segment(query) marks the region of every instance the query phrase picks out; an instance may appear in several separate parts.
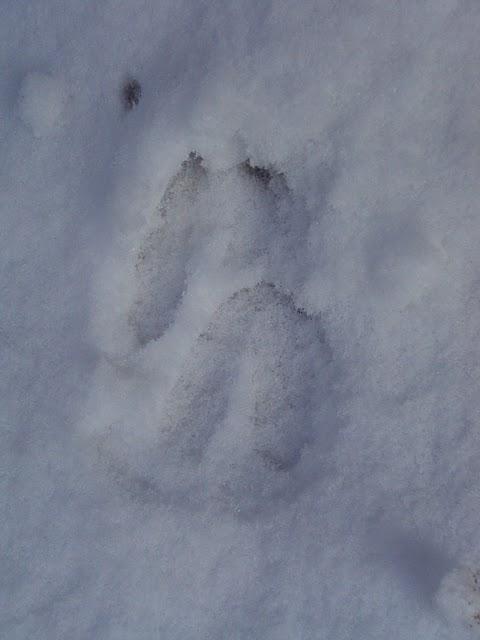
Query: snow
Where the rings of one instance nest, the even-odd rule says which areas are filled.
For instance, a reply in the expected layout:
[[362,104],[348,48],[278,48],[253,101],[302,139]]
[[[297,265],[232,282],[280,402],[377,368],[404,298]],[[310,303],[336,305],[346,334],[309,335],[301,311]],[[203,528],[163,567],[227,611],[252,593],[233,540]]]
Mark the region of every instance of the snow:
[[22,83],[19,104],[19,111],[27,127],[30,127],[35,137],[40,138],[45,136],[52,132],[61,119],[62,114],[65,108],[66,96],[61,82],[45,74],[32,72],[27,74]]
[[[479,355],[478,244],[480,5],[470,0],[426,0],[421,3],[386,3],[375,0],[242,2],[25,0],[3,3],[0,44],[4,72],[0,78],[1,325],[2,529],[0,636],[11,639],[263,639],[466,639],[479,637],[478,608]],[[124,89],[134,81],[139,89],[133,106]]]
[[463,566],[447,574],[442,581],[437,597],[438,605],[443,612],[447,621],[455,628],[455,624],[460,625],[465,629],[478,629],[480,622],[480,599],[479,576],[478,570]]

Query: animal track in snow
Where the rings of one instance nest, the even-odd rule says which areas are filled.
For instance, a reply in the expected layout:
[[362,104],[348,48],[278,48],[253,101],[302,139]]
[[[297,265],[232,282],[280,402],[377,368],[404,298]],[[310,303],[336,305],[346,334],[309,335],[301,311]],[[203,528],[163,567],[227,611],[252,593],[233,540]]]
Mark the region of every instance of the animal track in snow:
[[167,187],[153,222],[153,228],[149,230],[139,250],[135,266],[137,286],[137,294],[129,315],[129,322],[140,346],[159,338],[172,323],[194,273],[209,270],[217,274],[232,274],[232,278],[244,269],[258,269],[268,280],[268,270],[273,260],[280,259],[282,244],[289,240],[290,220],[289,194],[283,174],[270,169],[257,167],[246,161],[228,170],[211,173],[205,167],[201,156],[192,152]]
[[247,514],[266,509],[295,495],[314,471],[309,449],[320,440],[327,451],[333,440],[336,419],[330,392],[332,368],[319,317],[311,316],[295,306],[291,298],[271,284],[262,282],[253,287],[240,290],[218,308],[206,330],[198,338],[182,366],[180,374],[149,430],[151,435],[143,450],[117,461],[124,484],[132,484],[131,491],[141,497],[141,487],[148,487],[148,500],[154,495],[177,504],[194,505],[208,503],[241,514]]
[[[268,278],[282,272],[283,256],[291,254],[291,243],[299,241],[299,226],[307,224],[292,209],[292,199],[282,173],[254,166],[248,160],[226,171],[210,173],[197,153],[191,153],[167,187],[155,220],[140,249],[135,266],[138,291],[128,319],[137,339],[137,358],[142,356],[144,345],[154,342],[149,354],[162,353],[163,343],[159,340],[175,322],[184,297],[197,287],[195,278],[200,271],[208,285],[222,277],[228,282],[247,272],[258,276],[255,285],[222,288],[200,329],[192,334],[191,348],[182,352],[168,387],[160,389],[147,382],[143,391],[137,379],[123,381],[120,393],[125,410],[96,441],[101,461],[132,498],[143,501],[158,501],[194,509],[204,505],[242,515],[264,512],[288,501],[322,470],[323,457],[333,445],[338,427],[334,388],[335,369],[319,316],[304,312],[282,285]],[[133,418],[139,423],[135,428],[128,422]]]
[[195,237],[195,222],[193,216],[193,204],[201,189],[205,187],[206,173],[200,156],[192,152],[187,160],[183,162],[181,168],[168,185],[157,212],[157,226],[149,232],[138,254],[135,267],[137,280],[138,293],[129,317],[130,322],[141,345],[160,336],[172,321],[177,307],[181,299],[186,280],[186,267],[194,245]]

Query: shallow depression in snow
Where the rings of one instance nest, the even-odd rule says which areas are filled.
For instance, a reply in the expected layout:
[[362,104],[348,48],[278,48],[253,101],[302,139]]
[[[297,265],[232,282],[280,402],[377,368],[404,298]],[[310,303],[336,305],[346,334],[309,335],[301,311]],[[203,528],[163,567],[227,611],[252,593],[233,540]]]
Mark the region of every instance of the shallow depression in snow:
[[[231,169],[209,174],[200,155],[192,153],[169,184],[135,260],[130,310],[125,309],[134,349],[129,357],[157,369],[139,391],[137,380],[122,384],[121,395],[127,416],[117,415],[92,436],[104,465],[137,500],[165,501],[178,506],[206,506],[241,514],[264,513],[295,496],[305,484],[325,473],[321,463],[332,446],[339,426],[334,390],[335,369],[320,315],[306,313],[281,286],[263,278],[274,275],[276,252],[299,234],[294,222],[295,210],[283,175],[245,162]],[[208,303],[202,303],[203,284],[196,277],[199,269],[207,270],[210,284],[220,283]],[[186,306],[189,318],[204,318],[200,330],[195,322],[185,326],[182,311]],[[161,357],[170,348],[176,373],[166,372],[169,360]],[[118,374],[115,364],[107,365],[101,371],[114,379]],[[109,400],[103,394],[93,402],[108,406]],[[252,280],[252,276],[259,282],[237,288],[242,281]],[[190,348],[175,345],[177,340],[192,343]],[[114,383],[102,381],[100,387],[114,388]],[[135,427],[131,422],[137,404]]]
[[479,196],[480,4],[474,0],[431,0],[390,4],[376,0],[315,0],[231,3],[218,0],[100,0],[3,1],[0,24],[0,117],[1,409],[2,541],[0,636],[17,640],[153,640],[319,640],[446,640],[478,637],[476,573],[480,551],[478,531],[480,324]]

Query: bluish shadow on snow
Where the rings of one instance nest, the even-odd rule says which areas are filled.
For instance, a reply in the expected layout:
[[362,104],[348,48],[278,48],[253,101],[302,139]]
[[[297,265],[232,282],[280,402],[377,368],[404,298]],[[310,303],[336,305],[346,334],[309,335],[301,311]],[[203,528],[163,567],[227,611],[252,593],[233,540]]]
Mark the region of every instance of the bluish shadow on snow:
[[453,559],[440,549],[436,545],[417,535],[400,529],[389,528],[377,531],[369,541],[376,548],[368,553],[368,557],[378,566],[387,571],[405,592],[414,600],[421,600],[425,606],[429,607],[433,606],[433,599],[445,574],[449,572],[454,565]]

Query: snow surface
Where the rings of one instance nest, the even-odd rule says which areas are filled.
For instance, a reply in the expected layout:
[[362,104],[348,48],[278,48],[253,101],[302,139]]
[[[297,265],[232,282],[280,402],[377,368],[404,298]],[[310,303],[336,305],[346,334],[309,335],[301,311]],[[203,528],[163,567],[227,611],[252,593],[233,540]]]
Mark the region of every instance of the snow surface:
[[53,78],[45,74],[37,73],[28,73],[23,82],[20,95],[20,101],[19,105],[20,113],[26,125],[30,127],[35,137],[42,137],[47,135],[52,132],[60,120],[65,107],[66,97],[62,85]]
[[[1,9],[0,141],[1,289],[1,589],[0,637],[10,640],[152,640],[285,640],[464,639],[480,637],[479,437],[480,127],[480,4],[473,0],[431,0],[391,3],[378,0],[173,1],[139,0],[5,0]],[[125,96],[126,82],[140,83],[139,104]]]

